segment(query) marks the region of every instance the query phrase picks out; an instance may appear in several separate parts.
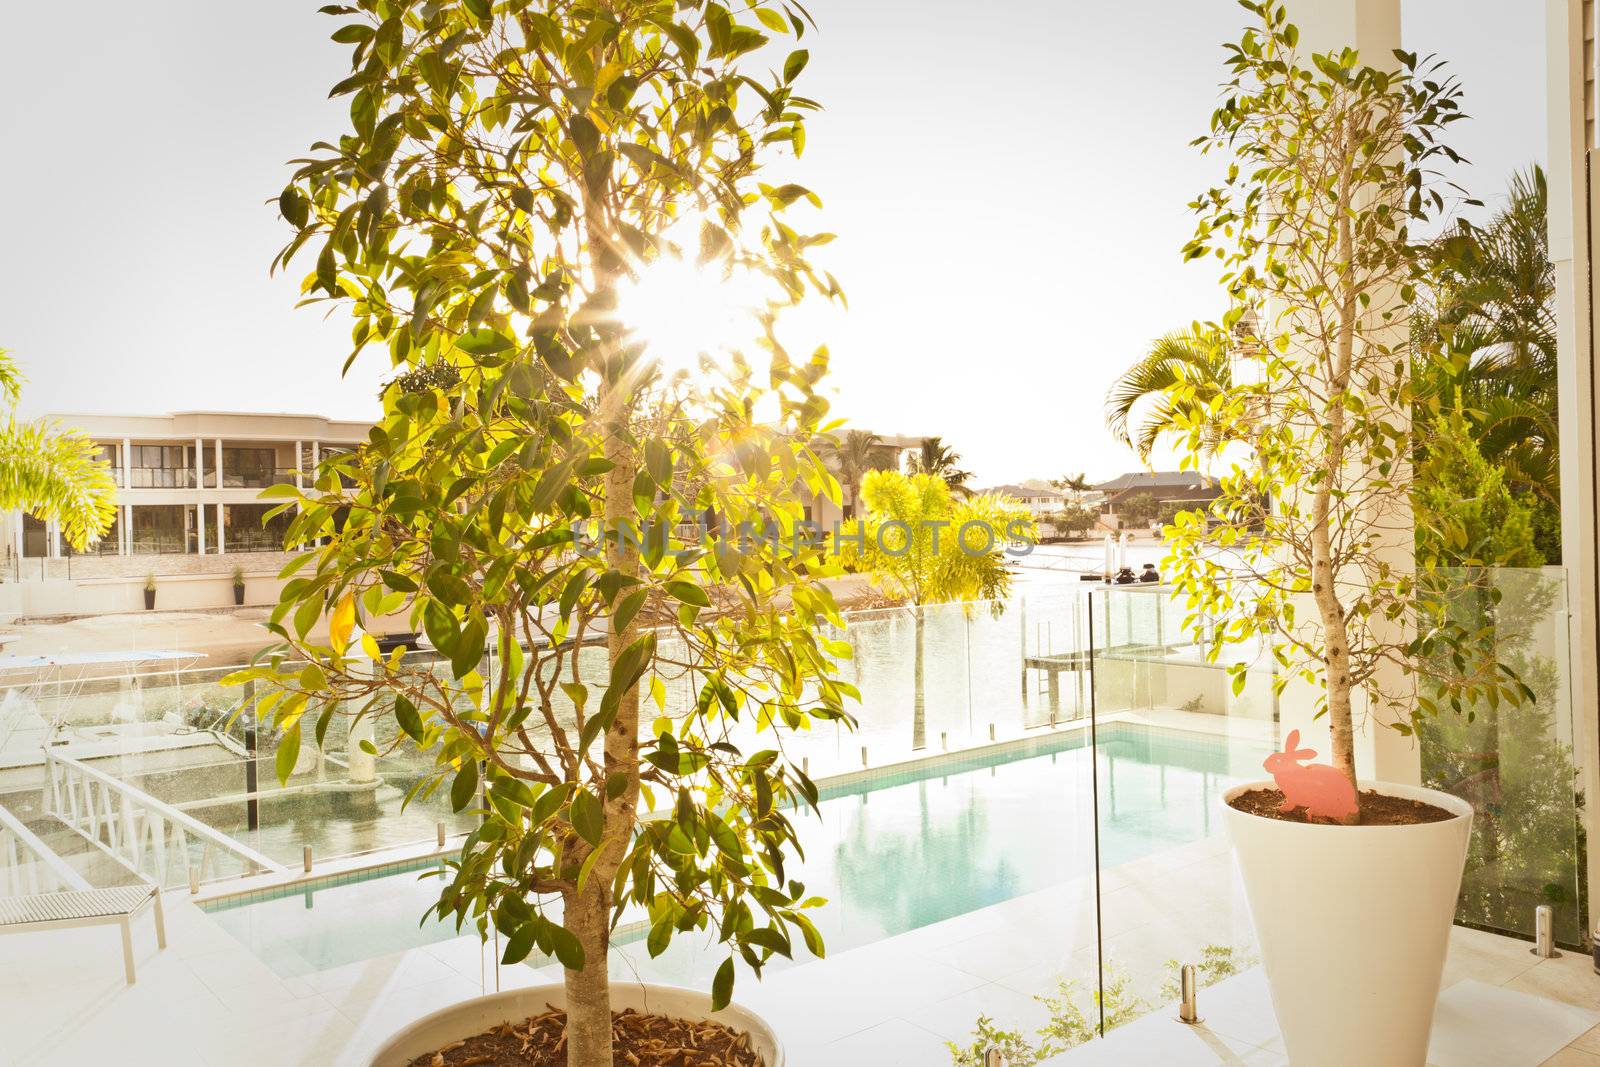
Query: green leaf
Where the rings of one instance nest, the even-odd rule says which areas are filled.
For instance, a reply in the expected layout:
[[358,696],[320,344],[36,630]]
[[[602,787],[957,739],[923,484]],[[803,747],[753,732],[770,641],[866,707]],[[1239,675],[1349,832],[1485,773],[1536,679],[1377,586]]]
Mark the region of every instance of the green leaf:
[[470,13],[480,20],[487,20],[491,17],[492,7],[492,0],[463,0],[464,5]]
[[366,41],[374,35],[375,31],[372,26],[360,23],[343,25],[331,35],[331,39],[338,43],[352,44]]
[[705,590],[700,586],[688,581],[677,580],[666,583],[665,588],[670,595],[681,602],[703,608],[710,607],[709,598]]
[[784,83],[792,83],[806,67],[809,61],[809,51],[804,49],[799,49],[791,53],[787,58],[784,68]]
[[415,704],[404,696],[396,696],[394,712],[397,724],[406,735],[419,743],[423,742],[424,734],[424,726]]
[[580,836],[592,846],[599,847],[603,835],[604,817],[603,806],[597,798],[586,790],[580,789],[575,793],[570,806],[570,817],[573,827]]
[[712,984],[712,1010],[717,1011],[727,1007],[731,1000],[735,976],[733,959],[729,957],[722,962],[717,971]]
[[516,964],[527,958],[534,946],[536,925],[530,922],[519,926],[508,939],[501,960],[502,964]]
[[309,202],[297,188],[290,186],[280,195],[278,203],[280,212],[287,221],[297,228],[304,228],[309,220]]
[[582,946],[576,937],[566,927],[554,926],[551,931],[554,953],[565,969],[572,971],[582,971],[585,965],[585,954]]
[[478,786],[479,776],[477,760],[469,757],[463,759],[451,788],[450,797],[453,812],[461,812],[474,802]]
[[298,761],[301,744],[301,728],[298,720],[280,738],[275,758],[275,767],[280,785],[286,785]]

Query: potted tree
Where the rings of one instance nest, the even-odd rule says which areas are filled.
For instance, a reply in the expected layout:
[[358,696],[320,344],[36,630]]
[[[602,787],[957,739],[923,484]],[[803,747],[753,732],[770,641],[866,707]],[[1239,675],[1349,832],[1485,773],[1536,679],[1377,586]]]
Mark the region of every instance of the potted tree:
[[236,565],[232,572],[232,580],[234,601],[235,605],[244,605],[246,588],[244,573],[241,566]]
[[[1275,778],[1228,792],[1226,812],[1287,1051],[1296,1065],[1422,1065],[1470,833],[1471,808],[1456,798],[1412,785],[1356,780],[1356,725],[1413,735],[1419,723],[1440,710],[1527,697],[1527,688],[1495,654],[1493,634],[1473,630],[1448,608],[1451,591],[1413,563],[1411,368],[1447,357],[1440,335],[1410,328],[1419,293],[1431,285],[1432,258],[1412,231],[1444,205],[1429,176],[1435,162],[1456,159],[1441,135],[1459,117],[1457,84],[1433,63],[1402,52],[1371,66],[1352,50],[1304,57],[1281,2],[1246,3],[1259,19],[1229,51],[1230,80],[1203,147],[1229,156],[1227,179],[1197,199],[1198,228],[1184,255],[1220,259],[1233,308],[1223,325],[1231,332],[1253,311],[1260,326],[1236,336],[1231,379],[1207,389],[1183,379],[1168,390],[1188,469],[1215,453],[1221,494],[1206,511],[1179,514],[1170,530],[1170,570],[1194,615],[1221,619],[1224,640],[1260,644],[1280,661],[1279,681],[1309,695],[1303,722],[1328,721],[1331,766],[1304,766],[1320,753],[1295,731],[1267,765]],[[1236,692],[1245,683],[1243,663],[1234,668]]]
[[[748,1032],[769,1067],[782,1061],[776,1038],[750,1016],[728,1013],[737,969],[823,945],[805,911],[817,905],[787,867],[797,839],[796,807],[816,803],[817,789],[768,734],[844,718],[853,690],[834,673],[848,646],[828,635],[843,622],[821,578],[839,572],[802,525],[797,485],[839,501],[838,485],[808,444],[824,432],[826,351],[795,359],[776,334],[777,313],[809,293],[836,296],[836,286],[807,263],[807,248],[822,241],[784,220],[807,189],[759,181],[762,165],[777,149],[800,151],[810,102],[794,90],[808,53],[787,50],[771,75],[751,54],[808,28],[800,5],[545,3],[396,4],[369,0],[333,10],[353,71],[333,92],[351,97],[351,128],[314,149],[278,202],[296,232],[277,263],[313,253],[307,293],[351,305],[358,345],[379,344],[401,373],[383,389],[383,416],[362,448],[328,458],[309,486],[268,489],[294,515],[286,541],[308,546],[269,620],[296,665],[265,660],[233,676],[272,684],[259,709],[280,730],[279,774],[291,772],[304,730],[321,734],[340,709],[393,720],[395,741],[429,755],[433,771],[418,787],[482,818],[442,880],[436,914],[504,938],[506,964],[538,954],[561,963],[564,982],[450,1010],[397,1037],[376,1062],[401,1064],[496,1025],[560,1010],[540,1023],[575,1067],[613,1064],[613,1009],[646,1008],[653,1029],[675,1026],[666,1016],[715,1019]],[[650,953],[687,934],[721,957],[706,992],[611,984],[607,967],[610,930],[624,915],[647,923]],[[683,352],[637,326],[662,317],[705,324],[733,278],[756,340]],[[403,610],[449,665],[444,671],[381,651],[363,623]],[[310,636],[326,615],[327,641]]]
[[155,576],[153,572],[149,572],[146,577],[143,589],[144,602],[146,610],[153,610],[156,602],[157,585]]

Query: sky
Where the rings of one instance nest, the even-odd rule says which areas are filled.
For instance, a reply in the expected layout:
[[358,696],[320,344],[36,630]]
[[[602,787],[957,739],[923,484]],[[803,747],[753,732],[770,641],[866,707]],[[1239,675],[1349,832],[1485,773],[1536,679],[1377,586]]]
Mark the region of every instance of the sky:
[[[1218,163],[1188,147],[1215,106],[1223,42],[1236,37],[1245,13],[1231,0],[987,0],[808,0],[819,24],[802,88],[823,103],[794,172],[825,199],[816,227],[839,234],[824,255],[848,293],[850,311],[821,319],[833,357],[834,409],[854,425],[887,434],[941,435],[983,486],[1081,471],[1106,479],[1140,464],[1104,431],[1103,400],[1109,384],[1156,336],[1222,312],[1212,266],[1181,264],[1179,250],[1193,228],[1186,204],[1216,177]],[[320,0],[82,0],[72,6],[72,48],[52,45],[68,30],[57,5],[16,5],[0,41],[0,339],[29,375],[24,412],[158,413],[179,410],[288,411],[370,419],[387,360],[375,349],[341,379],[350,330],[345,313],[295,307],[301,273],[270,278],[269,263],[290,233],[272,205],[296,155],[344,130],[347,114],[325,91],[346,72],[345,48],[326,39],[336,22],[315,12]],[[1464,84],[1471,121],[1455,125],[1454,142],[1473,164],[1456,177],[1491,202],[1510,171],[1545,155],[1543,5],[1492,0],[1406,0],[1405,47],[1446,57]]]

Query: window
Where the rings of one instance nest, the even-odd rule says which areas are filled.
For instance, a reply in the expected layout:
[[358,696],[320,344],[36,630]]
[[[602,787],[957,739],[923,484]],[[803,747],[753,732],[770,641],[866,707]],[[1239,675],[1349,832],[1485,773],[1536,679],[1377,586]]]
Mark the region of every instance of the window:
[[229,504],[223,506],[225,548],[227,552],[280,552],[284,550],[284,539],[293,516],[290,512],[281,513],[263,523],[267,512],[278,506],[271,504]]
[[130,449],[129,487],[154,489],[189,488],[195,485],[193,446],[173,445],[134,445]]
[[96,458],[109,467],[116,485],[121,488],[124,483],[122,470],[119,459],[119,446],[112,444],[97,444],[96,449]]
[[224,447],[222,451],[223,459],[223,486],[229,488],[264,488],[290,479],[285,475],[280,476],[276,469],[276,449],[269,447]]
[[132,555],[156,555],[194,553],[199,548],[195,509],[187,505],[132,506],[131,540],[130,549]]
[[29,558],[43,558],[48,555],[49,545],[47,523],[30,514],[23,514],[23,556]]

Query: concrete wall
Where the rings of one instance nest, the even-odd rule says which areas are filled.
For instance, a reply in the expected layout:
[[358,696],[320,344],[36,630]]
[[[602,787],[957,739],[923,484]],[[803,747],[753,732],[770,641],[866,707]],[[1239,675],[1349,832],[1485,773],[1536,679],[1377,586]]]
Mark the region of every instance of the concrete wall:
[[42,561],[51,565],[48,579],[0,583],[0,616],[27,617],[114,614],[144,610],[144,587],[147,575],[154,570],[157,584],[157,610],[194,610],[233,606],[233,567],[244,570],[247,605],[275,604],[283,583],[277,576],[290,557],[282,553],[241,553],[226,556],[78,557],[71,560],[72,578],[67,577],[67,560],[25,561],[35,569]]

